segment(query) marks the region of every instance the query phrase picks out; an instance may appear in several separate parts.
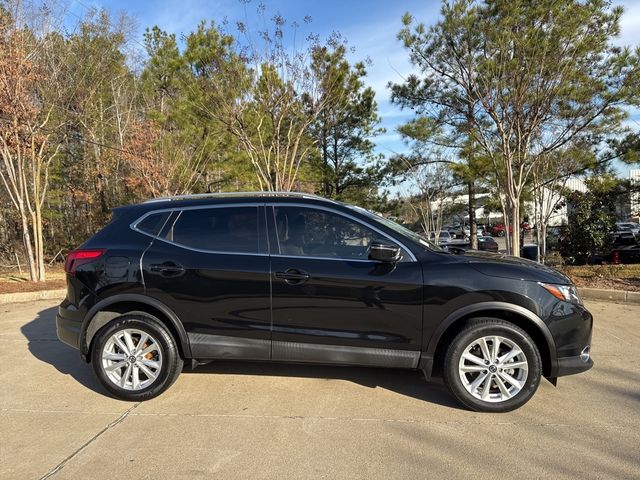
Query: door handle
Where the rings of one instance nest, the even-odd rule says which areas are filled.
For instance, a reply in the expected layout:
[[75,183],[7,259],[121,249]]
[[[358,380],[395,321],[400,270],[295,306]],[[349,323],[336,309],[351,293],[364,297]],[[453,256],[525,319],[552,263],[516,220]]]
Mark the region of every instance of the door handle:
[[275,272],[275,277],[284,280],[287,284],[294,285],[300,284],[305,282],[310,278],[309,274],[301,270],[293,269],[289,269],[283,272]]
[[185,268],[172,262],[166,262],[162,264],[152,264],[149,266],[149,270],[154,273],[158,273],[163,276],[179,276],[185,272]]

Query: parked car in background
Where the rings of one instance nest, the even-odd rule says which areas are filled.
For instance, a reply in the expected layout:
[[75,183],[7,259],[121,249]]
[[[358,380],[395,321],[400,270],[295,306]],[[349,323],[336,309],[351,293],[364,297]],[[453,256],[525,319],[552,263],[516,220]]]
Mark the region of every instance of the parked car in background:
[[470,235],[470,230],[468,226],[464,226],[459,224],[455,224],[442,228],[447,231],[451,234],[452,238],[459,239],[464,239]]
[[546,243],[547,252],[559,250],[561,243],[568,233],[567,226],[562,225],[560,226],[547,227]]
[[[465,225],[457,224],[449,226],[443,228],[447,229],[455,238],[467,238],[471,236],[471,228],[469,224],[463,224]],[[477,235],[481,235],[486,234],[486,229],[484,224],[476,224]]]
[[498,243],[490,236],[478,236],[477,241],[478,239],[478,250],[494,252],[498,252],[499,248]]
[[66,258],[67,293],[55,317],[59,339],[79,350],[81,360],[90,362],[100,384],[116,398],[135,402],[151,399],[172,386],[187,361],[193,365],[218,359],[349,365],[420,370],[426,378],[440,374],[453,397],[472,410],[503,413],[520,407],[534,395],[543,376],[555,383],[558,377],[591,369],[590,345],[593,320],[570,279],[556,270],[519,259],[478,252],[450,254],[400,225],[363,209],[305,194],[284,193],[255,193],[171,197],[115,209],[110,223]]
[[615,222],[616,232],[621,232],[628,231],[632,233],[637,237],[640,236],[640,224],[633,222]]
[[437,243],[436,240],[436,236],[435,232],[431,232],[429,237],[431,241],[433,241],[438,244],[441,244],[451,242],[454,238],[449,231],[444,230],[440,232],[439,233],[437,237]]
[[[500,224],[493,225],[491,228],[490,232],[492,236],[496,237],[504,237],[506,234],[506,228],[504,224],[502,223],[498,223]],[[512,228],[510,225],[509,229],[509,233],[512,233]]]
[[640,263],[640,244],[637,237],[632,232],[622,232],[616,235],[613,241],[611,249],[605,260],[609,263],[616,264],[636,264]]

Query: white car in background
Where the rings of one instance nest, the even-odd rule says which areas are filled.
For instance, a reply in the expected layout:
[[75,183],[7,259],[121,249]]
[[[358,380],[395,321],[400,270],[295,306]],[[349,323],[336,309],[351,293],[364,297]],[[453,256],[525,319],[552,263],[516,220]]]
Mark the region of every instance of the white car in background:
[[635,222],[615,222],[616,232],[629,232],[633,233],[636,237],[640,236],[640,224]]

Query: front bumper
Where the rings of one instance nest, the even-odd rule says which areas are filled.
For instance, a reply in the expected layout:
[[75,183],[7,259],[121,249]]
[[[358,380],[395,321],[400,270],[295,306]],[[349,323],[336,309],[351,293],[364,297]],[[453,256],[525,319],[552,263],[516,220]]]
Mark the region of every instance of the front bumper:
[[593,317],[584,306],[572,304],[567,302],[557,301],[552,305],[551,310],[545,321],[554,340],[556,353],[555,362],[552,358],[551,371],[545,375],[549,378],[553,378],[580,373],[588,370],[593,367],[593,361],[590,354],[590,348],[593,325]]
[[594,363],[590,356],[586,359],[582,355],[578,356],[557,358],[557,377],[575,374],[585,372],[593,367]]

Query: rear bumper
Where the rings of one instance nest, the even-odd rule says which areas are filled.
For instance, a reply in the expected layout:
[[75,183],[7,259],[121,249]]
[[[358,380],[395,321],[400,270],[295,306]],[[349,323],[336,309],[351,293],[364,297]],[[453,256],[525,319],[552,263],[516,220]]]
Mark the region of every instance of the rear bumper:
[[64,343],[74,348],[79,349],[79,343],[82,321],[81,312],[60,306],[56,318],[56,330],[58,338]]

